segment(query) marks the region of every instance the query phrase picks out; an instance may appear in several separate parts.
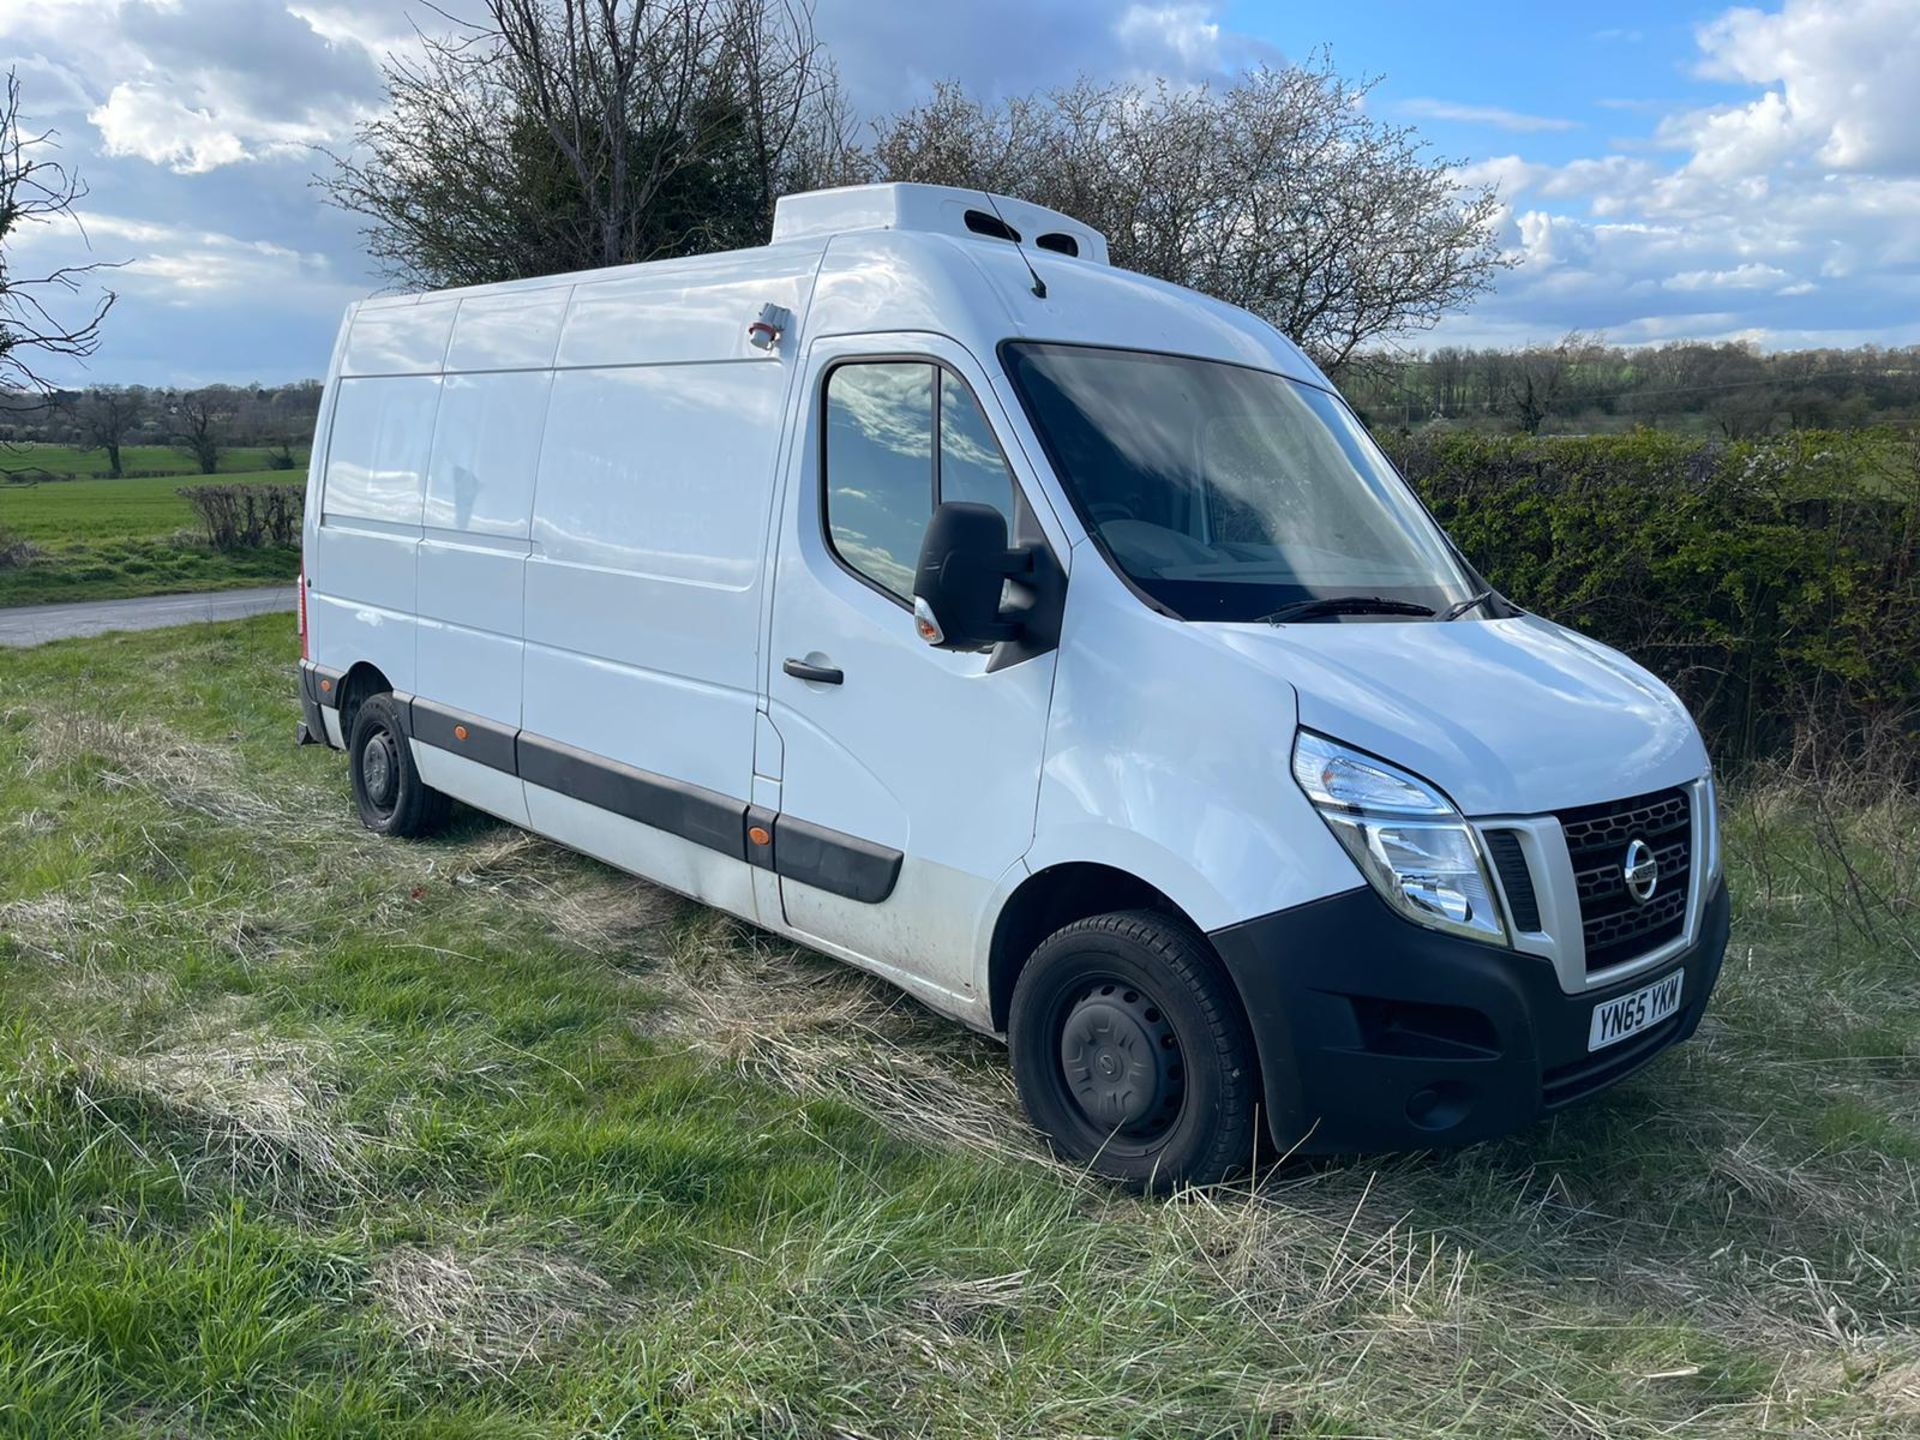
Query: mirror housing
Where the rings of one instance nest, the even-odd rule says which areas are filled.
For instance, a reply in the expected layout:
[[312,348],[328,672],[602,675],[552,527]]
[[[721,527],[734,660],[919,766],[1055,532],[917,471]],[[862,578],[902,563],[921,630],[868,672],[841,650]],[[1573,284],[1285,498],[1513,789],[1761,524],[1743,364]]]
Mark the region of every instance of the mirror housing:
[[1019,637],[1024,627],[1002,615],[1003,581],[1029,573],[1033,559],[1027,551],[1009,549],[1005,517],[994,507],[976,502],[948,501],[935,508],[923,540],[914,582],[914,610],[917,633],[930,645],[949,650],[979,649]]

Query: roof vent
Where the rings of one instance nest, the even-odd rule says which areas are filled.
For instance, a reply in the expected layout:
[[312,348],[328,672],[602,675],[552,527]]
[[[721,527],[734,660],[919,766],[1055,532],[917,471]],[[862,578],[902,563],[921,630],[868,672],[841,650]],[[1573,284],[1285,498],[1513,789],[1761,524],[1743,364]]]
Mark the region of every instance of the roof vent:
[[1019,244],[1021,239],[1020,234],[998,217],[976,209],[968,209],[964,215],[964,223],[969,231]]
[[983,207],[983,191],[908,183],[893,182],[781,196],[776,203],[772,238],[774,243],[857,231],[886,229],[976,236],[1019,244],[1027,234],[1041,237],[1035,242],[1048,251],[1099,264],[1108,263],[1107,242],[1100,232],[1068,215],[1004,195],[993,195]]

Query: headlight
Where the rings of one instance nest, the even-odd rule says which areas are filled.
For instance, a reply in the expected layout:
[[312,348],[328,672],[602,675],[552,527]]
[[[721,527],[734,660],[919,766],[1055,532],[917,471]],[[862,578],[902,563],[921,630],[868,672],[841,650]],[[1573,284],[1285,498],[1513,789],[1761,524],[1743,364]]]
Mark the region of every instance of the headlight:
[[1385,762],[1303,729],[1297,736],[1293,757],[1294,777],[1372,886],[1392,907],[1411,920],[1436,929],[1503,944],[1509,940],[1476,835],[1449,800],[1426,782]]
[[1720,818],[1717,802],[1717,787],[1710,769],[1701,786],[1701,802],[1705,808],[1704,824],[1702,831],[1707,856],[1706,885],[1708,891],[1723,875],[1724,863]]

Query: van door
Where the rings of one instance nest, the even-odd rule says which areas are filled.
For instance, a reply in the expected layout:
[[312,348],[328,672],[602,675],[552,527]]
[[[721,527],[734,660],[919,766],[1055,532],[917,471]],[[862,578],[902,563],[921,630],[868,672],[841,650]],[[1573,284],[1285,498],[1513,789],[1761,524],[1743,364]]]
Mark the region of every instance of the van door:
[[[1027,504],[1015,522],[1021,493],[1045,506],[1017,448],[1000,444],[1009,429],[980,368],[962,348],[940,338],[917,335],[822,341],[813,347],[803,393],[807,411],[781,508],[768,670],[768,710],[783,750],[772,859],[787,924],[817,943],[969,1003],[990,934],[988,901],[1031,843],[1055,656],[1050,652],[989,673],[989,655],[934,650],[917,638],[910,610],[912,578],[927,521],[940,499],[990,502],[1009,517],[1009,534],[1046,535],[1053,517]],[[1047,537],[1056,557],[1068,553],[1058,530]]]

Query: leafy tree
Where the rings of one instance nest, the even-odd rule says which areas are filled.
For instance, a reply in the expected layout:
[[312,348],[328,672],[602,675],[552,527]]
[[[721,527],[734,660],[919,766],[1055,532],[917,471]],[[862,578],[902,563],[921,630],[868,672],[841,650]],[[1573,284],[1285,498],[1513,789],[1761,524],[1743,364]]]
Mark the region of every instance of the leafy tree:
[[486,18],[447,39],[429,39],[419,61],[393,61],[387,71],[390,110],[358,132],[360,159],[335,157],[333,173],[321,182],[334,203],[366,218],[369,249],[397,279],[427,287],[462,285],[690,254],[764,242],[778,193],[843,179],[851,147],[835,74],[814,35],[808,11],[776,0],[486,0]]
[[1462,193],[1452,166],[1429,155],[1412,130],[1373,119],[1363,103],[1372,85],[1343,79],[1324,53],[1302,66],[1255,69],[1224,88],[1080,84],[991,106],[948,83],[925,104],[879,126],[872,158],[879,177],[991,189],[1041,203],[1086,221],[1106,233],[1114,263],[1211,294],[1259,314],[1306,347],[1329,371],[1342,371],[1365,347],[1432,324],[1488,288],[1501,264],[1492,228],[1498,200],[1491,188]]

